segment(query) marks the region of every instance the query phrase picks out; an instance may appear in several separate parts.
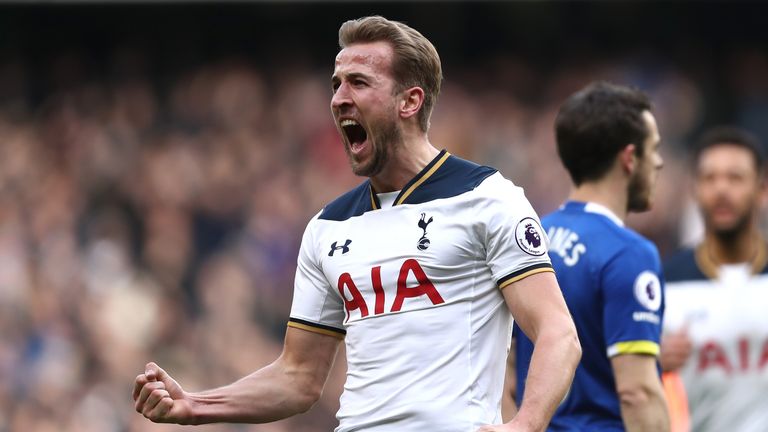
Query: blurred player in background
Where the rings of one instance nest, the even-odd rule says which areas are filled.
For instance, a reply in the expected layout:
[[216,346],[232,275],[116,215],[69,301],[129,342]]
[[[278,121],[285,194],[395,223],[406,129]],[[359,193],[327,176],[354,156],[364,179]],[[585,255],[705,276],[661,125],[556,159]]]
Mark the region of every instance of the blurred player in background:
[[[637,90],[605,83],[594,83],[571,96],[562,106],[556,120],[556,138],[559,155],[575,186],[567,202],[557,211],[542,220],[550,241],[550,256],[565,298],[576,324],[583,352],[571,389],[553,417],[549,431],[668,431],[669,421],[657,362],[664,306],[660,259],[656,248],[652,243],[623,225],[628,213],[645,211],[650,208],[658,172],[663,165],[659,150],[660,138],[647,95]],[[514,360],[516,364],[515,389],[508,383],[509,393],[524,399],[530,389],[525,377],[536,345],[516,328]]]
[[[272,364],[232,384],[217,389],[193,393],[185,391],[169,374],[151,362],[137,378],[133,395],[136,410],[153,421],[192,424],[215,422],[269,422],[308,410],[319,397],[341,341],[346,341],[348,370],[336,431],[542,431],[569,386],[580,354],[576,331],[554,276],[538,218],[521,190],[494,170],[462,160],[432,146],[427,137],[430,114],[439,93],[442,76],[439,56],[431,43],[411,27],[376,16],[343,23],[339,33],[341,50],[334,61],[332,110],[354,173],[370,178],[326,207],[308,223],[299,254],[292,310],[282,355]],[[528,380],[529,391],[517,416],[507,425],[489,426],[501,422],[500,403],[511,314],[536,344]]]
[[[759,227],[759,213],[765,202],[764,151],[755,137],[745,131],[730,127],[719,127],[704,133],[696,150],[694,160],[694,195],[703,217],[705,232],[703,241],[694,248],[681,251],[666,262],[664,268],[667,281],[667,315],[662,350],[662,366],[668,371],[679,371],[687,396],[692,430],[699,432],[729,431],[748,432],[768,431],[768,247]],[[680,395],[672,394],[669,400],[680,399]]]

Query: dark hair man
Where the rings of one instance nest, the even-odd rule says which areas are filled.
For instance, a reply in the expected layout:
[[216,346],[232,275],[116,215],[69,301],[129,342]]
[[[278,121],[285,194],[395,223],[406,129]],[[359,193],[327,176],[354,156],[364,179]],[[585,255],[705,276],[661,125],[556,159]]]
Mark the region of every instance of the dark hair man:
[[[549,427],[550,431],[668,431],[669,421],[657,363],[664,306],[660,259],[656,248],[651,242],[623,225],[628,212],[640,212],[650,209],[658,171],[662,166],[659,135],[649,100],[643,92],[598,81],[569,97],[558,112],[555,128],[558,153],[575,186],[568,200],[557,211],[542,220],[550,241],[549,253],[565,298],[575,322],[583,351],[570,391],[557,410]],[[535,359],[535,343],[515,328],[516,395],[524,398],[530,388],[525,380],[529,362]]]

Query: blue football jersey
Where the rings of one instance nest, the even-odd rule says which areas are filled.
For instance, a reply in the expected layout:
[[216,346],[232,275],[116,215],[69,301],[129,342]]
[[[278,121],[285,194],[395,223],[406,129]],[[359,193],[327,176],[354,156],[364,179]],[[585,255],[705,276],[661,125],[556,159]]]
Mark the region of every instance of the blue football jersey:
[[[541,220],[550,240],[549,254],[565,299],[574,320],[582,346],[583,353],[570,390],[558,409],[549,427],[549,431],[624,431],[610,358],[622,354],[644,354],[658,356],[664,305],[661,266],[658,251],[652,243],[637,233],[625,227],[622,221],[606,207],[593,203],[568,201],[557,211]],[[517,369],[517,403],[521,403],[533,346],[532,342],[515,326]]]

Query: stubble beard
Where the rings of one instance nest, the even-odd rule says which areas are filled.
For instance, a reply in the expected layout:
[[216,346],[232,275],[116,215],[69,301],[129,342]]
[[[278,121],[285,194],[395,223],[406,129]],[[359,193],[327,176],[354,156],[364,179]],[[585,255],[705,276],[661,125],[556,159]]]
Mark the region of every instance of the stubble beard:
[[[372,177],[380,174],[391,158],[392,153],[402,142],[402,134],[395,121],[386,121],[378,131],[371,130],[370,135],[368,138],[372,147],[372,152],[370,160],[366,163],[360,163],[354,160],[349,148],[345,146],[353,173],[358,176],[368,177]],[[370,129],[375,129],[375,126]]]
[[734,241],[743,233],[749,230],[751,225],[752,215],[754,212],[754,207],[750,206],[746,211],[737,218],[735,222],[727,226],[715,226],[713,222],[704,214],[707,230],[711,232],[723,243],[729,243]]
[[644,212],[650,210],[652,205],[651,198],[652,187],[649,179],[639,172],[630,178],[630,181],[628,187],[628,195],[627,210],[630,212]]

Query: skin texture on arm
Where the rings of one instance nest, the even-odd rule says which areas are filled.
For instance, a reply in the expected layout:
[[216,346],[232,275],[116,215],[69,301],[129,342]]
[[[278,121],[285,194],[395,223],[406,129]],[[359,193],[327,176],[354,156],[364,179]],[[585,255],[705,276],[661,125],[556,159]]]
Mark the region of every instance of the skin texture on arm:
[[152,362],[148,364],[144,373],[137,376],[133,393],[136,411],[152,421],[160,423],[201,424],[220,422],[239,423],[264,423],[274,421],[307,411],[319,398],[337,352],[341,340],[335,337],[288,327],[282,354],[275,362],[229,385],[201,392],[187,392],[165,371]]
[[533,341],[535,346],[526,383],[526,391],[518,412],[510,422],[500,426],[484,426],[479,432],[544,431],[554,412],[566,393],[572,381],[581,353],[581,349],[576,330],[553,272],[543,272],[529,276],[506,287],[502,291],[507,305],[524,333]]
[[516,386],[517,382],[516,377],[516,366],[515,339],[513,338],[511,342],[509,353],[507,359],[507,368],[505,374],[504,390],[502,396],[502,419],[505,423],[511,421],[517,413],[516,396]]
[[663,389],[656,365],[656,358],[650,355],[630,354],[614,356],[611,361],[616,383],[616,388],[619,398],[622,418],[627,432],[645,431],[651,432],[668,432],[670,427],[670,421]]

